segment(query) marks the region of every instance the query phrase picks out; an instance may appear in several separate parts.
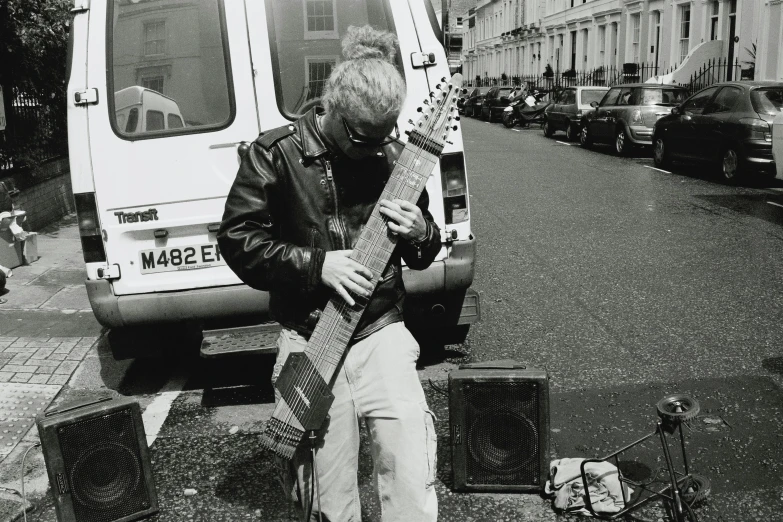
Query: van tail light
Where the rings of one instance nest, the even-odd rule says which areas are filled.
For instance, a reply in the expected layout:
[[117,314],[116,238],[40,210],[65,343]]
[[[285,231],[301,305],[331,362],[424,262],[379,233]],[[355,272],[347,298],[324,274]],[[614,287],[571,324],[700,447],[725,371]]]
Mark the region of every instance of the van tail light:
[[764,120],[755,118],[740,118],[739,123],[747,127],[749,131],[749,137],[752,139],[756,139],[771,142],[772,140],[772,135],[769,123]]
[[80,237],[82,246],[83,256],[86,263],[106,261],[106,255],[103,243],[96,202],[94,193],[81,193],[74,194]]
[[454,224],[467,221],[469,219],[467,195],[467,183],[464,162],[464,157],[462,152],[443,154],[440,160],[442,188],[442,194],[444,203],[445,221],[446,224]]

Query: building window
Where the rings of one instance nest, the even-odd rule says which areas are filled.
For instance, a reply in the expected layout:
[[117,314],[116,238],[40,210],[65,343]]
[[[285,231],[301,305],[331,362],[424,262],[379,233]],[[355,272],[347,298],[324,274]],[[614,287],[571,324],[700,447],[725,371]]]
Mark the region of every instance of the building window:
[[153,90],[159,93],[163,94],[164,82],[164,76],[154,76],[150,77],[142,77],[142,87]]
[[691,11],[688,5],[680,7],[680,28],[679,47],[680,45],[679,60],[681,64],[687,56],[689,51],[690,23]]
[[326,58],[314,58],[306,58],[306,69],[307,77],[306,81],[307,89],[307,94],[306,99],[309,100],[319,98],[322,96],[325,84],[337,62],[336,58],[332,57]]
[[156,21],[154,22],[149,22],[144,24],[144,55],[147,56],[161,55],[165,53],[165,21]]
[[599,47],[598,58],[599,56],[598,65],[601,66],[605,66],[606,64],[605,58],[606,36],[606,26],[599,26],[599,44],[598,42]]
[[636,14],[631,16],[632,20],[632,29],[631,33],[632,45],[632,51],[633,63],[640,63],[640,36],[641,14]]
[[716,0],[712,2],[711,21],[710,40],[716,40],[718,37],[719,11],[719,1]]
[[338,38],[336,27],[335,10],[334,0],[304,0],[305,16],[305,39],[313,39]]

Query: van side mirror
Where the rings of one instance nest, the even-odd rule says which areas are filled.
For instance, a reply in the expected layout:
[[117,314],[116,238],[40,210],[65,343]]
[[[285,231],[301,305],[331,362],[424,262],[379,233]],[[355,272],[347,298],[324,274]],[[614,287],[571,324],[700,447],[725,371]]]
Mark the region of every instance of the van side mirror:
[[682,114],[679,107],[673,107],[671,110],[671,114],[676,115]]
[[591,103],[590,101],[590,106],[594,108],[597,108],[599,104],[597,101],[592,101]]

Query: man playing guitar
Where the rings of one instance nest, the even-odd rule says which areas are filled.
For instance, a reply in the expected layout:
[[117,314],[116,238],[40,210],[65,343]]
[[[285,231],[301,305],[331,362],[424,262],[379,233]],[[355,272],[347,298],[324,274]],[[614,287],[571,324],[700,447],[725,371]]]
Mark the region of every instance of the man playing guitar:
[[[269,292],[271,317],[283,325],[273,383],[290,354],[303,351],[327,303],[337,294],[348,308],[363,302],[361,317],[328,384],[334,397],[325,422],[317,433],[313,472],[306,447],[298,449],[286,466],[298,477],[299,495],[305,505],[309,497],[313,520],[361,521],[357,473],[360,443],[359,420],[364,420],[372,446],[374,470],[383,521],[436,521],[437,503],[434,486],[436,470],[436,438],[433,419],[415,368],[420,348],[402,321],[404,295],[401,259],[413,270],[428,268],[441,248],[440,233],[428,211],[428,194],[424,189],[416,204],[400,199],[386,200],[381,195],[404,145],[396,138],[396,123],[405,99],[406,85],[394,64],[396,36],[367,27],[351,27],[342,42],[344,59],[330,74],[322,99],[323,108],[312,109],[290,125],[261,134],[245,155],[227,200],[218,240],[221,253],[232,270],[249,286]],[[377,203],[396,244],[382,273],[375,273],[350,257]],[[317,485],[320,508],[312,505],[312,481]],[[309,406],[310,400],[297,385],[294,389]]]

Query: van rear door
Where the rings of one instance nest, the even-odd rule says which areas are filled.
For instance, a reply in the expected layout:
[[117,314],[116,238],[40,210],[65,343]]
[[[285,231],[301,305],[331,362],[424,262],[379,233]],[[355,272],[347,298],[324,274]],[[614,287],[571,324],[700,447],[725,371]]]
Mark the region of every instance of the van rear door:
[[102,224],[108,264],[119,265],[120,278],[112,281],[115,295],[146,293],[240,283],[221,258],[216,245],[215,233],[222,216],[225,200],[238,168],[237,147],[241,141],[252,141],[259,133],[257,113],[246,108],[254,106],[253,79],[247,42],[247,27],[242,3],[234,0],[178,0],[144,1],[113,0],[91,3],[90,50],[88,57],[88,85],[99,90],[99,103],[88,108],[90,147],[96,198]]
[[[418,118],[417,109],[445,76],[450,77],[443,47],[435,36],[422,0],[347,0],[291,2],[287,0],[266,0],[265,4],[246,0],[248,20],[251,28],[250,39],[254,66],[272,71],[272,81],[259,81],[257,88],[259,119],[262,130],[286,124],[319,103],[324,84],[334,66],[342,60],[340,40],[348,27],[369,24],[378,29],[395,32],[400,40],[396,67],[404,74],[407,86],[407,99],[397,123],[401,132],[412,128],[407,120]],[[469,236],[469,223],[451,226],[445,222],[440,169],[435,169],[434,175],[428,180],[427,190],[430,195],[430,211],[442,232],[460,227],[465,228],[465,237]],[[451,132],[444,153],[462,150],[461,132]],[[422,53],[435,53],[437,65],[422,67]],[[447,254],[445,247],[436,259],[443,259]]]

